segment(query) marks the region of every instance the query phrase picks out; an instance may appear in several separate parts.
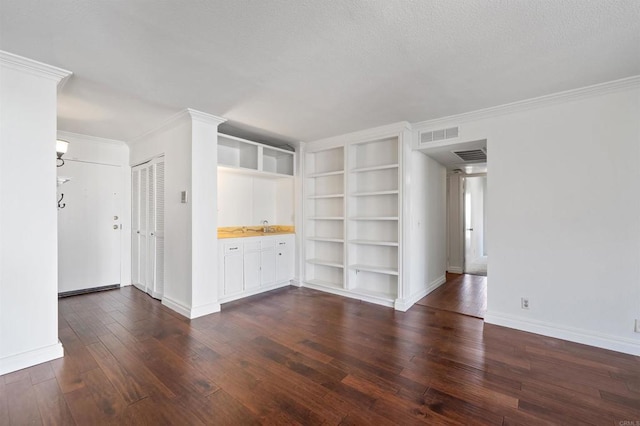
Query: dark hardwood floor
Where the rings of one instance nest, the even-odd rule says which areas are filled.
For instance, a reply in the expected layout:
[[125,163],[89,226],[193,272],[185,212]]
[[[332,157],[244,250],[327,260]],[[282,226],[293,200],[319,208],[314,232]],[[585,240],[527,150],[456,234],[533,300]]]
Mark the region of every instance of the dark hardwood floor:
[[128,424],[154,425],[249,424],[339,424],[343,425],[438,424],[542,425],[559,424],[637,425],[640,420],[640,358],[485,324],[479,319],[417,305],[405,313],[307,289],[287,288],[225,306],[222,313],[188,321],[132,287],[59,300],[60,334],[66,357],[0,377],[0,425],[47,424],[69,425]]
[[434,291],[417,302],[418,305],[454,312],[479,318],[483,318],[486,312],[487,302],[487,277],[483,276],[464,274],[455,274],[447,273],[447,282]]

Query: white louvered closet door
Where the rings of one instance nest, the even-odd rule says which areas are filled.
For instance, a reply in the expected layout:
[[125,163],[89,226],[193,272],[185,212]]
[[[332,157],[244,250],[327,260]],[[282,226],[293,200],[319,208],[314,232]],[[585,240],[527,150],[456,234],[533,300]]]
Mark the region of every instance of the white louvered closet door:
[[155,213],[154,224],[155,228],[154,235],[154,257],[155,261],[154,268],[154,290],[157,295],[153,297],[162,298],[164,287],[164,199],[164,167],[165,169],[164,161],[159,161],[155,166]]
[[139,286],[143,291],[147,291],[148,281],[148,246],[148,194],[149,190],[148,183],[148,167],[145,167],[140,170],[140,182],[139,201],[140,205],[139,218],[139,263],[139,278],[138,282]]
[[132,284],[139,284],[140,252],[139,254],[140,246],[139,238],[140,230],[140,222],[139,218],[140,212],[140,202],[139,198],[140,190],[140,170],[135,168],[132,171],[132,236],[131,259],[132,263],[131,267],[132,279]]
[[132,221],[134,232],[132,236],[132,280],[134,285],[155,298],[162,298],[164,286],[164,162],[162,157],[134,168],[132,172]]
[[153,297],[158,297],[154,294],[155,286],[155,217],[156,213],[155,202],[155,164],[152,163],[147,170],[148,170],[148,185],[147,196],[148,216],[147,220],[148,228],[147,246],[148,260],[145,266],[145,271],[147,278],[145,291]]

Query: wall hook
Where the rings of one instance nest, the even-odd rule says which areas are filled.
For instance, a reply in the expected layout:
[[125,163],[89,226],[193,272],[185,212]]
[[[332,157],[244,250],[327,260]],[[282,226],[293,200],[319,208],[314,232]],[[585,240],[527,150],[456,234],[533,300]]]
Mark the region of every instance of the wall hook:
[[58,201],[58,209],[62,209],[65,208],[66,204],[67,203],[62,203],[63,197],[64,199],[64,194],[61,194],[61,195]]

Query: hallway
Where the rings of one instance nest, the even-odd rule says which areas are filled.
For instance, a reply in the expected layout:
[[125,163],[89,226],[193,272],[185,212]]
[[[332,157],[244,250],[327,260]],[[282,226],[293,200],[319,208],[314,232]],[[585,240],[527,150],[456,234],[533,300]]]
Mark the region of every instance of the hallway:
[[483,319],[486,311],[487,299],[487,277],[476,275],[447,273],[447,282],[434,291],[417,302],[417,304],[435,309],[449,311]]

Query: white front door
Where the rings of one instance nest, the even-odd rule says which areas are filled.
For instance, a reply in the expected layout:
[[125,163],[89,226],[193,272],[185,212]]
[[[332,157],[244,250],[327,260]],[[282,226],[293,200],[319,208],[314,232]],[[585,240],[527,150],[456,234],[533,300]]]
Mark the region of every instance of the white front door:
[[121,168],[117,166],[89,163],[67,160],[62,168],[58,168],[58,176],[71,179],[58,187],[58,199],[64,194],[61,203],[66,207],[58,209],[58,292],[63,293],[112,285],[119,285],[121,281],[121,217],[122,213]]

